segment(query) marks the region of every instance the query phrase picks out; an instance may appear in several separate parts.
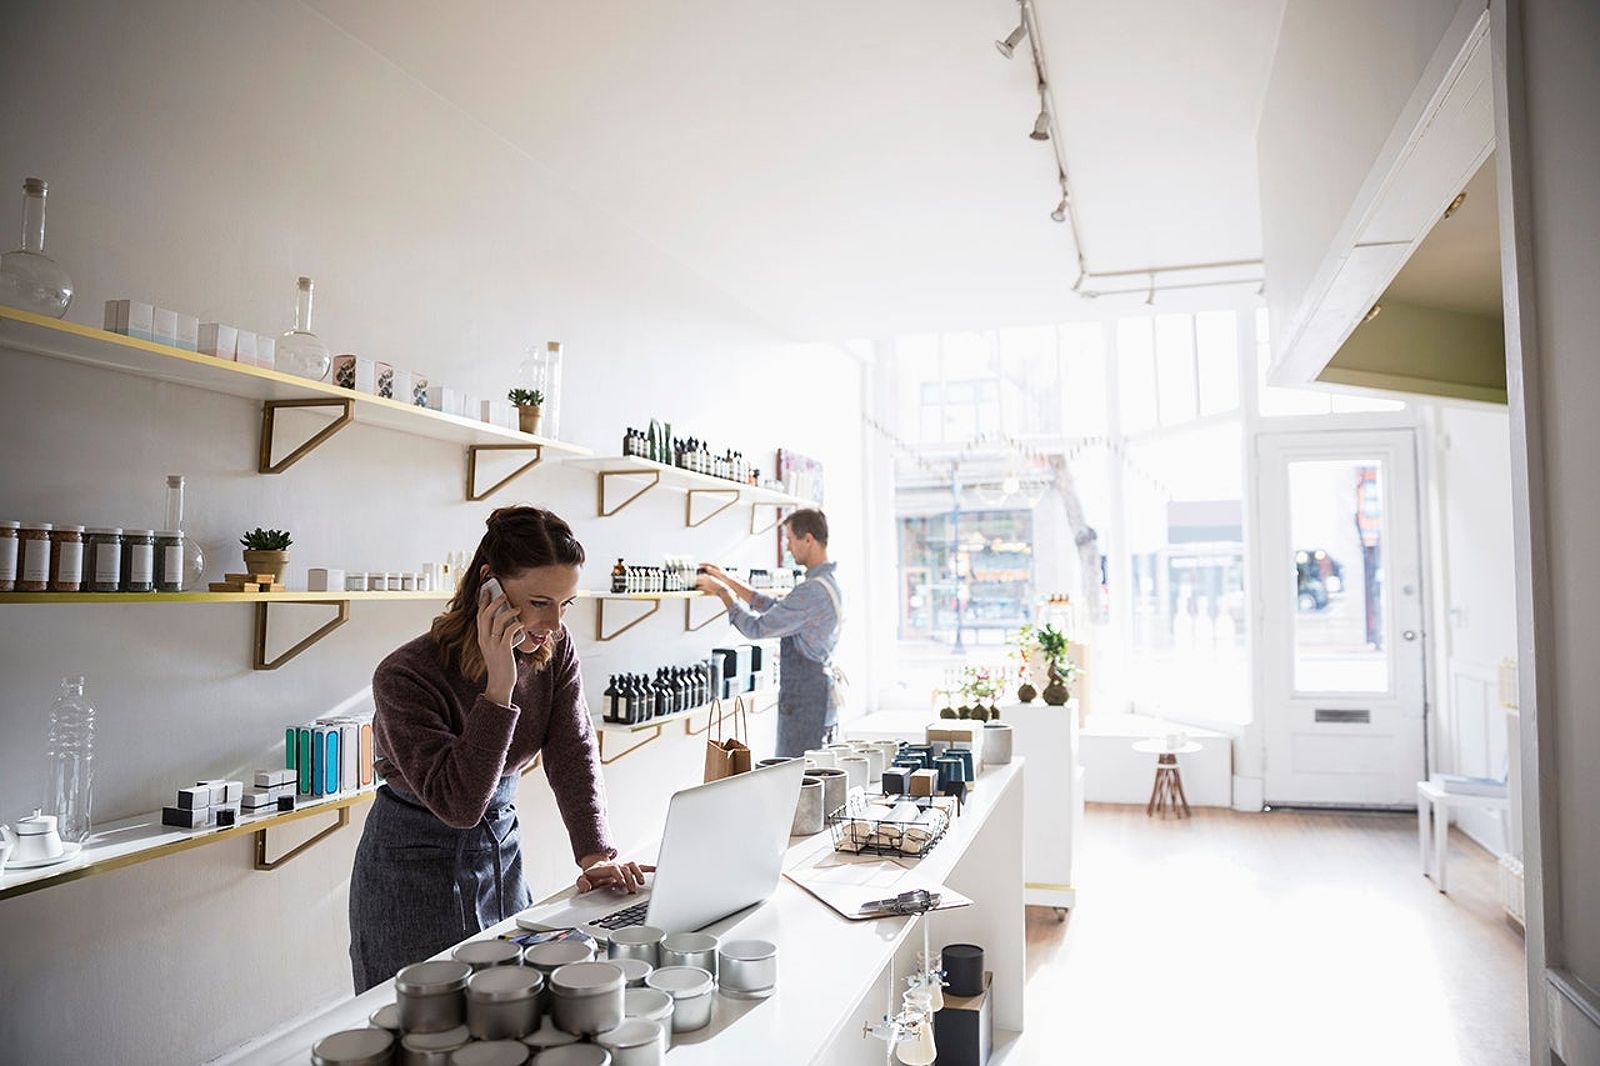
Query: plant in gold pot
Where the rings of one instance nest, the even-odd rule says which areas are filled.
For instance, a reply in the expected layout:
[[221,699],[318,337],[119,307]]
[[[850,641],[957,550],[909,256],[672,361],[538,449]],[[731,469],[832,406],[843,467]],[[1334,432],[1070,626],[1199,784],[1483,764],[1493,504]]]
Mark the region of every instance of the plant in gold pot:
[[519,428],[523,432],[534,436],[538,433],[544,399],[543,393],[536,389],[512,388],[508,393],[508,400],[518,408]]
[[243,559],[247,573],[254,575],[272,575],[273,583],[281,583],[288,564],[288,549],[292,542],[290,534],[282,530],[266,530],[258,528],[243,535],[240,541],[244,548]]

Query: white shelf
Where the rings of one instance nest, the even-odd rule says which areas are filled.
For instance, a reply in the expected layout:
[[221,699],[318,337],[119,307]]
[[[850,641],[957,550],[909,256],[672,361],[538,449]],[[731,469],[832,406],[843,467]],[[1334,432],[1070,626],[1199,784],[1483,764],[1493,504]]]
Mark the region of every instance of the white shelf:
[[585,456],[593,454],[586,448],[339,387],[277,371],[254,367],[6,307],[0,307],[0,347],[53,357],[124,373],[259,401],[309,400],[354,401],[354,421],[411,434],[466,445],[516,444],[540,447],[551,454]]
[[32,869],[7,868],[0,875],[0,899],[26,894],[77,879],[284,824],[320,812],[332,812],[371,800],[376,793],[376,785],[355,791],[320,797],[296,797],[296,808],[290,812],[271,811],[252,815],[241,813],[235,826],[224,828],[210,826],[191,830],[162,825],[160,810],[97,826],[78,855],[60,864]]
[[774,506],[797,507],[815,506],[812,502],[781,491],[742,483],[686,470],[679,467],[642,458],[620,456],[577,460],[573,465],[600,473],[614,475],[659,475],[659,486],[675,490],[701,492],[712,491],[738,491],[745,502]]
[[188,591],[166,593],[24,592],[0,593],[0,604],[157,604],[180,603],[214,604],[231,603],[331,603],[347,601],[375,602],[422,601],[446,601],[453,593],[437,591],[404,591],[388,592],[368,591],[314,592],[287,590],[279,592],[230,592]]

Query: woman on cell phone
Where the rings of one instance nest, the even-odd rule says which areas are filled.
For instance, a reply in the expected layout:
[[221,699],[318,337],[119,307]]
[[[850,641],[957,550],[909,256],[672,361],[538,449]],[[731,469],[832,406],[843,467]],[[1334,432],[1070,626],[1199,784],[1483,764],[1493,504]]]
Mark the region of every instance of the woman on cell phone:
[[357,993],[529,906],[514,799],[520,772],[540,753],[578,865],[577,888],[637,891],[651,867],[619,861],[607,826],[605,793],[576,650],[562,620],[577,593],[585,552],[564,520],[539,507],[497,509],[449,605],[427,633],[395,649],[377,668],[373,680],[375,745],[381,785],[356,852],[349,897],[352,969]]

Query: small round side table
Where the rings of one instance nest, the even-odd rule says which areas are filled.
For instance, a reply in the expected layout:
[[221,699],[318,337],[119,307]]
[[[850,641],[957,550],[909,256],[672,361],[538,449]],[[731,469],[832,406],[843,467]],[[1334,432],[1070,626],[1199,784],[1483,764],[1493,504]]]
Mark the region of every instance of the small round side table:
[[1191,741],[1177,747],[1169,747],[1165,739],[1153,738],[1135,742],[1132,746],[1135,751],[1157,755],[1154,784],[1147,808],[1147,816],[1159,815],[1164,818],[1170,813],[1178,817],[1189,817],[1191,813],[1183,788],[1176,755],[1194,753],[1203,749],[1201,744]]

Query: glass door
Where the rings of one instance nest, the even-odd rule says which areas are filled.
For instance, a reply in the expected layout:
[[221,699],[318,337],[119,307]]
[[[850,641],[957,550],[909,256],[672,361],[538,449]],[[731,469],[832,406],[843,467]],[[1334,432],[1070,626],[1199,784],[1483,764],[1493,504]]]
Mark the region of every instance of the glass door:
[[1412,806],[1415,783],[1425,777],[1424,664],[1415,438],[1411,430],[1265,434],[1259,437],[1261,488],[1263,726],[1267,742],[1266,797],[1269,803],[1354,806]]

